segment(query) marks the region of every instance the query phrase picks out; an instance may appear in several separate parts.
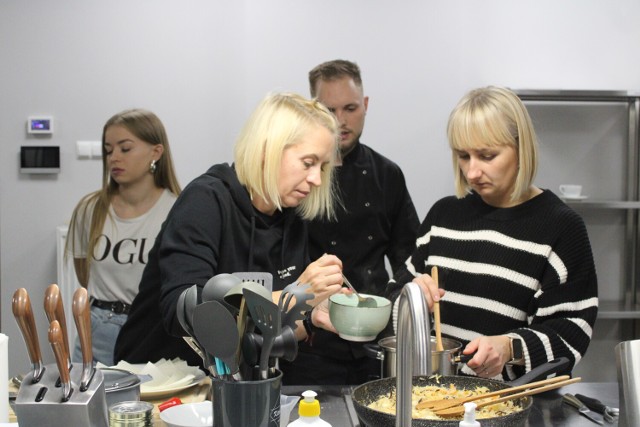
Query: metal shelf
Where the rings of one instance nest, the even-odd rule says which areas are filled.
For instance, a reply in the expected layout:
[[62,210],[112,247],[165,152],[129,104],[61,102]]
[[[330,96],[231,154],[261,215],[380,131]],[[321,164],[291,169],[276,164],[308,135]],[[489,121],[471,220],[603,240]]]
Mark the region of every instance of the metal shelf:
[[622,301],[600,301],[598,315],[598,319],[640,319],[640,304],[634,304]]
[[623,294],[626,301],[600,301],[599,319],[640,319],[640,268],[638,257],[640,250],[640,91],[608,90],[555,90],[521,89],[513,91],[524,101],[591,103],[621,103],[626,104],[628,116],[627,160],[625,182],[626,190],[622,200],[598,200],[594,199],[574,200],[565,200],[566,203],[576,209],[619,209],[625,211],[626,223],[625,227],[624,272],[622,279],[624,285]]
[[521,89],[514,92],[524,101],[567,101],[590,102],[629,102],[640,97],[640,92],[620,91],[596,90],[549,90]]
[[640,209],[640,201],[607,200],[580,200],[562,199],[565,203],[573,207],[585,208],[590,209],[612,209],[631,210]]

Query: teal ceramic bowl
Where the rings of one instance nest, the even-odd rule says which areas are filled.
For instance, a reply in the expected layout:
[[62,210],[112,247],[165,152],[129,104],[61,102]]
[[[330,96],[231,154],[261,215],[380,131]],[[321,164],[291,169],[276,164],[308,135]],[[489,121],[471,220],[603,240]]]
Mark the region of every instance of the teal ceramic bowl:
[[337,330],[341,338],[352,341],[365,342],[374,340],[379,333],[386,327],[390,317],[392,306],[391,302],[387,299],[379,296],[364,294],[359,294],[363,297],[369,297],[374,299],[377,303],[377,307],[366,307],[358,306],[358,298],[353,294],[349,295],[343,294],[334,294],[329,299],[329,309],[330,319],[333,325]]

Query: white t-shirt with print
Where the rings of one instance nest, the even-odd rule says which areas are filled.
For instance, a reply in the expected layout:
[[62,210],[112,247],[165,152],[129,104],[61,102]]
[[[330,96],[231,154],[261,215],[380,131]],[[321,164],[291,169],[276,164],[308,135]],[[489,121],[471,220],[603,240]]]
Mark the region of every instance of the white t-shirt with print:
[[[139,283],[144,269],[148,260],[148,254],[155,242],[155,238],[175,201],[177,196],[165,189],[161,196],[152,208],[140,217],[124,219],[118,217],[110,206],[111,217],[107,215],[101,237],[94,251],[94,255],[91,260],[88,287],[89,295],[94,298],[106,301],[118,301],[131,304],[138,291]],[[90,220],[94,207],[90,207],[87,211],[86,229],[75,231],[75,258],[86,258]]]

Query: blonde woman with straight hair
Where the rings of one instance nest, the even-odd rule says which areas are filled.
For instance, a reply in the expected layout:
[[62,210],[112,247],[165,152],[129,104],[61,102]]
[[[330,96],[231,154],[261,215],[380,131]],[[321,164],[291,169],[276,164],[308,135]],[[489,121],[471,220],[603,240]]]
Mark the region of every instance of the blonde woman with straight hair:
[[[319,103],[295,94],[269,94],[251,115],[236,140],[233,165],[217,164],[189,184],[181,194],[159,235],[140,284],[140,291],[133,303],[131,313],[118,338],[116,346],[116,359],[138,364],[179,357],[190,364],[203,366],[203,362],[181,338],[185,333],[176,316],[176,302],[183,291],[195,284],[201,289],[211,277],[221,273],[248,272],[267,272],[273,275],[274,298],[287,285],[297,280],[301,283],[309,283],[316,297],[311,301],[314,306],[323,302],[332,294],[341,291],[341,262],[336,256],[326,255],[313,262],[309,259],[306,220],[314,218],[332,218],[334,211],[332,174],[337,154],[338,125],[331,113]],[[317,314],[317,322],[331,329],[327,312]],[[296,336],[301,340],[306,334],[304,327],[297,327]]]
[[[571,362],[564,373],[569,373],[585,354],[589,345],[598,310],[597,276],[587,230],[581,217],[549,190],[539,188],[533,184],[537,168],[537,142],[529,114],[518,96],[509,89],[491,86],[471,91],[461,99],[450,115],[448,126],[448,136],[453,158],[456,195],[439,200],[429,211],[419,230],[415,251],[388,285],[387,296],[396,300],[403,284],[412,281],[422,286],[429,307],[439,299],[442,336],[463,342],[463,354],[474,356],[461,370],[462,374],[504,380],[512,380],[553,359],[565,357]],[[446,292],[430,277],[432,267],[437,267]]]
[[[147,261],[148,255],[162,224],[181,190],[175,175],[167,134],[161,121],[154,113],[141,109],[132,109],[117,113],[104,124],[102,139],[102,163],[103,171],[102,188],[82,198],[74,210],[70,222],[66,256],[73,256],[76,275],[81,285],[89,290],[91,305],[92,340],[94,360],[109,366],[113,364],[113,347],[118,334],[127,317],[132,302],[138,290],[138,285]],[[80,345],[76,343],[72,360],[81,362]]]
[[459,198],[465,196],[473,189],[460,166],[459,152],[475,148],[481,140],[490,148],[513,147],[518,154],[517,174],[512,191],[509,195],[509,202],[516,202],[528,197],[530,192],[536,190],[533,184],[537,171],[538,157],[537,153],[538,147],[537,138],[528,112],[518,97],[506,88],[493,87],[472,91],[461,101],[451,114],[447,129],[449,144],[452,151],[456,194]]

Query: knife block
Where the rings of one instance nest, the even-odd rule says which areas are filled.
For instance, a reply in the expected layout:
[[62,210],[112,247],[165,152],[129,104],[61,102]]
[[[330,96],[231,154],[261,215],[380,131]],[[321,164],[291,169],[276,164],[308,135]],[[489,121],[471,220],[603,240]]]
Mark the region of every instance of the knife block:
[[[56,364],[45,365],[45,371],[39,383],[32,384],[33,372],[26,375],[21,385],[15,403],[15,411],[20,427],[39,427],[47,425],[109,427],[103,372],[97,368],[88,389],[84,391],[80,391],[82,364],[74,364],[70,372],[70,377],[73,391],[68,401],[63,402],[63,386],[56,387],[59,378],[58,369]],[[42,393],[43,388],[47,389],[43,396],[38,396]]]

